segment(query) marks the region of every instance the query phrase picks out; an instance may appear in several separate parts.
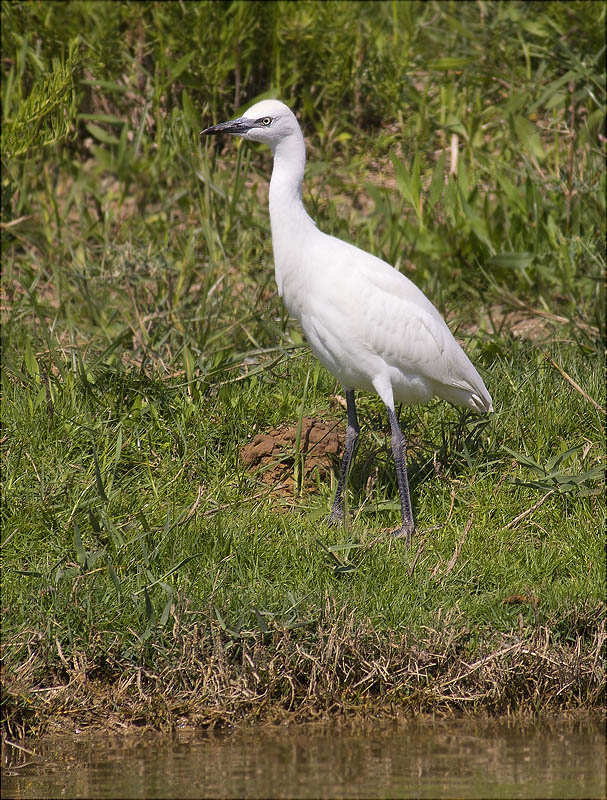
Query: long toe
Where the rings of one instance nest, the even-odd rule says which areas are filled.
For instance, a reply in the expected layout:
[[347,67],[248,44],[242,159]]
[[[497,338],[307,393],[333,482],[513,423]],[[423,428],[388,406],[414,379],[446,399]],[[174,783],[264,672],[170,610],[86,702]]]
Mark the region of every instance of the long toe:
[[326,518],[327,525],[335,526],[340,525],[343,521],[344,514],[343,513],[343,509],[333,508],[330,513]]
[[406,540],[406,545],[410,546],[411,542],[411,538],[415,530],[414,524],[403,523],[400,527],[392,531],[390,535],[395,538],[404,539]]

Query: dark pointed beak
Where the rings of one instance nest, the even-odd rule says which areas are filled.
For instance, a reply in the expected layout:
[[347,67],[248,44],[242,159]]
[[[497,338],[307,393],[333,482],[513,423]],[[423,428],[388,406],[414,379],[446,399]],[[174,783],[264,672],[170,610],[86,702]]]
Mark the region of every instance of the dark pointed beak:
[[241,117],[236,119],[220,123],[203,130],[199,135],[208,135],[222,133],[227,133],[235,135],[243,135],[256,125],[255,121]]

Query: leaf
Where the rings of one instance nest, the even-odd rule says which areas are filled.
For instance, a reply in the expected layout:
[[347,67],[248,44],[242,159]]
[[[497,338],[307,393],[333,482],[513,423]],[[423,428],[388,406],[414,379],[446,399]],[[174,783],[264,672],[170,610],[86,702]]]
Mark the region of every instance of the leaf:
[[517,136],[521,142],[532,155],[539,160],[545,159],[545,153],[538,132],[537,126],[529,120],[521,115],[514,116],[514,128]]
[[358,565],[352,564],[347,564],[343,565],[334,567],[334,575],[338,575],[347,574],[355,571],[358,569]]
[[412,206],[421,222],[422,217],[421,210],[421,187],[419,157],[416,153],[410,172],[407,171],[403,164],[396,156],[392,155],[392,162],[395,169],[398,189],[407,202]]
[[199,117],[195,111],[192,101],[185,87],[182,92],[182,106],[184,117],[193,130],[197,130],[200,125]]
[[568,449],[562,453],[558,454],[547,462],[547,471],[551,472],[557,469],[564,460],[569,456],[580,450],[583,446],[583,443],[575,446]]
[[[183,566],[194,559],[205,554],[201,552],[197,552],[189,556],[188,556],[183,559],[164,574],[161,578],[155,579],[151,575],[150,581],[145,588],[149,589],[159,584],[166,585],[161,582],[169,577]],[[143,590],[138,590],[134,595],[140,594]]]
[[145,602],[145,610],[146,618],[150,623],[154,615],[152,603],[146,588],[145,587],[143,591]]
[[434,61],[430,62],[429,67],[430,70],[446,71],[449,70],[461,70],[468,66],[471,62],[469,58],[461,57],[448,56],[439,58]]
[[85,570],[87,569],[87,557],[83,546],[79,527],[75,519],[73,521],[73,541],[76,554],[76,558],[79,565]]
[[263,617],[258,608],[254,606],[253,608],[260,630],[264,633],[268,633],[269,629]]
[[116,548],[122,548],[125,544],[123,536],[106,513],[102,511],[100,515],[101,521],[106,531],[109,535]]
[[522,19],[520,23],[522,28],[529,33],[538,37],[544,38],[550,35],[550,32],[540,23],[532,20],[526,19]]
[[504,445],[503,449],[513,457],[518,463],[522,465],[527,466],[540,472],[545,475],[545,470],[535,461],[528,456],[512,450]]
[[41,147],[57,144],[75,134],[75,122],[77,105],[74,77],[77,72],[80,57],[79,36],[69,42],[67,59],[63,62],[54,57],[50,69],[43,64],[33,48],[28,48],[28,55],[38,66],[40,77],[36,78],[27,97],[23,97],[20,82],[21,76],[16,76],[16,66],[12,63],[5,89],[3,81],[3,122],[1,134],[1,149],[4,158],[21,156]]
[[489,263],[495,266],[516,270],[525,270],[533,261],[534,256],[530,253],[523,252],[521,253],[504,253],[494,256],[489,259]]
[[162,612],[158,621],[159,626],[162,628],[166,623],[168,619],[173,602],[173,589],[166,584],[162,584],[164,589],[167,594],[167,601],[166,601]]
[[328,549],[331,552],[335,552],[346,551],[346,556],[350,550],[355,549],[361,548],[364,546],[359,543],[345,543],[343,544],[338,544],[329,546]]
[[31,342],[28,338],[24,355],[24,360],[27,371],[31,377],[33,377],[38,382],[40,373],[37,361],[32,351]]
[[[561,493],[566,493],[576,491],[580,494],[580,490],[586,483],[602,481],[604,476],[602,467],[597,467],[578,474],[570,474],[557,470],[566,458],[572,455],[583,446],[578,445],[558,454],[547,462],[545,466],[539,464],[529,457],[505,447],[503,449],[513,456],[521,466],[526,466],[540,476],[538,480],[525,481],[517,478],[513,481],[515,485],[526,486],[544,491],[555,490]],[[588,492],[585,488],[585,493],[595,493],[592,491]]]
[[103,499],[106,503],[108,500],[105,491],[100,470],[99,465],[97,453],[95,445],[93,445],[93,455],[95,476],[97,492],[101,499]]
[[117,137],[107,132],[102,128],[90,122],[86,127],[93,137],[104,144],[119,145],[120,141]]
[[491,240],[486,220],[480,217],[466,199],[458,179],[457,186],[461,207],[467,222],[471,230],[480,241],[485,244],[491,254],[494,254],[494,247]]
[[98,520],[95,514],[90,507],[88,510],[89,521],[93,530],[97,534],[101,534],[101,528]]
[[566,73],[548,85],[537,101],[528,107],[528,113],[533,113],[543,106],[547,108],[552,108],[555,104],[553,101],[554,96],[558,95],[560,97],[564,95],[561,91],[562,87],[566,86],[573,76],[572,70],[568,70]]
[[445,174],[446,152],[447,151],[443,150],[439,159],[434,168],[431,183],[429,189],[427,203],[428,208],[431,209],[435,206],[439,198],[445,190]]
[[77,115],[78,120],[93,122],[99,122],[118,125],[124,125],[126,121],[122,118],[111,114],[106,114],[96,113],[94,114],[82,113]]
[[129,86],[117,82],[97,79],[81,79],[82,84],[111,91],[115,91],[121,93],[125,93],[129,90]]
[[121,586],[114,568],[112,564],[108,558],[107,565],[108,573],[115,587],[118,594],[121,594]]
[[196,50],[192,50],[181,58],[170,71],[165,84],[167,86],[174,82],[185,70],[193,58],[196,54]]
[[186,344],[184,344],[183,351],[183,358],[185,371],[188,384],[192,382],[193,378],[195,362],[194,364],[194,358],[190,350]]
[[521,213],[526,213],[526,205],[522,193],[503,173],[498,176],[499,185],[509,201],[516,206]]

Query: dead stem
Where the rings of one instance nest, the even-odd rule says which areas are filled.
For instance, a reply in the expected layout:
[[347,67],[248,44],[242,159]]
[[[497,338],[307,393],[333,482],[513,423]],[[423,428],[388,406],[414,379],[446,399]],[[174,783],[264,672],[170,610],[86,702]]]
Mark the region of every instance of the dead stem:
[[125,658],[117,642],[115,648],[65,655],[60,647],[32,632],[28,647],[36,657],[8,668],[10,650],[23,650],[24,642],[4,642],[3,697],[3,731],[11,740],[52,726],[62,728],[102,725],[109,730],[134,725],[166,730],[185,724],[213,727],[256,721],[284,719],[299,721],[331,717],[434,713],[525,713],[601,707],[605,699],[605,610],[603,606],[575,612],[582,615],[575,626],[584,632],[571,641],[562,641],[545,625],[534,624],[515,633],[480,631],[481,645],[474,648],[475,660],[470,664],[470,633],[455,614],[442,616],[438,630],[426,628],[417,637],[402,631],[378,631],[328,598],[317,624],[290,630],[270,626],[265,634],[260,631],[229,633],[214,618],[184,614],[166,650],[159,642],[150,644],[150,666]]

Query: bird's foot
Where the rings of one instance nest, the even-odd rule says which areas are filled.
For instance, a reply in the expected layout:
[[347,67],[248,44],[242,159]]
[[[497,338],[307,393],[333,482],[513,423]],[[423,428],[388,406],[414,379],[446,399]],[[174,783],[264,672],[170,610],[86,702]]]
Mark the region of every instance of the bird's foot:
[[340,525],[343,521],[344,515],[343,508],[338,506],[334,505],[330,513],[326,518],[326,522],[328,525],[335,526]]
[[415,531],[415,527],[414,523],[403,523],[400,527],[392,531],[390,535],[395,538],[404,538],[406,541],[406,546],[409,547],[411,543],[411,539],[412,535]]

